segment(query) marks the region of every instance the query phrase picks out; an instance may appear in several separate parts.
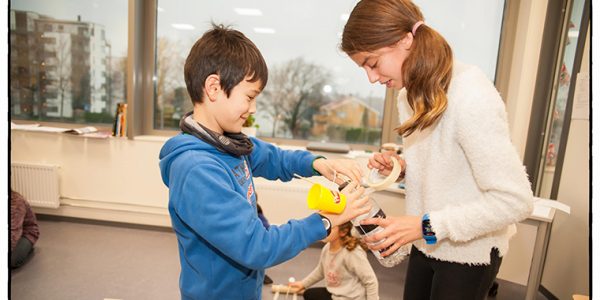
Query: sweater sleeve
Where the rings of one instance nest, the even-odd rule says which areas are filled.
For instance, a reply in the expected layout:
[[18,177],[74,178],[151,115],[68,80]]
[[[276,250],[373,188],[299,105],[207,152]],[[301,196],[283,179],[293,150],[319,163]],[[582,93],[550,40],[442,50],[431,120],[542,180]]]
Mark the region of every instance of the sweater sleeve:
[[278,147],[255,138],[252,138],[254,148],[250,156],[250,162],[252,170],[254,176],[262,177],[271,180],[279,179],[283,181],[290,181],[295,173],[304,177],[314,176],[313,171],[312,164],[316,156],[307,151],[295,150],[296,151],[284,150]]
[[173,198],[173,206],[177,217],[192,231],[228,257],[243,266],[252,269],[261,269],[276,265],[292,258],[311,244],[325,237],[326,231],[318,214],[313,214],[301,220],[291,220],[281,226],[271,226],[267,231],[257,216],[255,208],[249,204],[246,198],[234,189],[235,184],[230,177],[222,175],[224,169],[216,163],[202,162],[194,165],[183,175],[184,179],[181,198]]
[[303,279],[301,281],[304,287],[308,288],[322,280],[324,277],[324,267],[323,269],[324,257],[325,251],[328,251],[328,247],[323,247],[318,264],[314,270],[308,275]]
[[348,252],[351,254],[347,256],[345,262],[348,269],[357,277],[364,287],[366,291],[366,300],[379,300],[378,289],[378,281],[374,271],[369,262],[366,255],[365,251],[358,248]]
[[[503,101],[493,85],[477,68],[464,73],[455,87],[463,93],[450,113],[455,117],[457,140],[467,159],[473,177],[481,193],[477,199],[465,199],[462,205],[450,206],[441,210],[429,212],[431,225],[438,239],[448,238],[456,242],[464,242],[500,229],[524,219],[530,215],[533,207],[533,195],[527,175],[516,150],[510,140],[506,113]],[[452,197],[461,197],[461,195],[448,195]]]

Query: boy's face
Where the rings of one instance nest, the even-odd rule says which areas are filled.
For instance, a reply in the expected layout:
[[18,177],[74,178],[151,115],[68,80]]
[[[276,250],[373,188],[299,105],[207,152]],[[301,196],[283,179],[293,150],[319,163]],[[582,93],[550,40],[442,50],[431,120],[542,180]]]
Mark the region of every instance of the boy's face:
[[222,90],[218,95],[216,109],[215,118],[220,127],[224,132],[237,133],[241,132],[242,126],[248,117],[256,112],[256,98],[260,93],[261,81],[251,82],[246,80],[248,79],[246,78],[233,88],[229,97]]

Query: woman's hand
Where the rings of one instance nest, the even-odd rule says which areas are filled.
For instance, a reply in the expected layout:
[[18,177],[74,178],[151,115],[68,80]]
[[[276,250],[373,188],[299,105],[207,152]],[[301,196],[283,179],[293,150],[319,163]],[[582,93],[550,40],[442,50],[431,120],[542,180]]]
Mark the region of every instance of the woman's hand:
[[[362,175],[363,171],[359,165],[355,160],[347,159],[331,159],[317,158],[313,163],[313,168],[317,171],[323,176],[337,184],[341,184],[349,179],[355,182],[361,182]],[[346,178],[341,178],[337,175],[343,174]]]
[[[403,245],[422,238],[421,218],[417,216],[407,216],[380,218],[371,218],[361,221],[361,225],[378,225],[384,228],[384,230],[371,236],[364,238],[364,240],[371,250],[379,250],[391,247],[381,254],[383,257],[391,254]],[[381,244],[373,245],[372,244],[382,240],[385,239]]]
[[406,167],[406,162],[394,151],[387,151],[382,153],[376,153],[369,159],[368,166],[369,169],[378,169],[380,174],[385,175],[383,176],[388,176],[393,168],[393,164],[391,158],[392,156],[396,158],[400,163],[402,167],[403,172],[400,174],[403,174]]
[[370,212],[371,206],[368,201],[368,197],[363,196],[365,189],[356,182],[352,181],[340,192],[346,196],[346,206],[341,214],[333,214],[322,211],[318,212],[327,217],[331,222],[332,227],[340,225],[345,223],[360,215]]

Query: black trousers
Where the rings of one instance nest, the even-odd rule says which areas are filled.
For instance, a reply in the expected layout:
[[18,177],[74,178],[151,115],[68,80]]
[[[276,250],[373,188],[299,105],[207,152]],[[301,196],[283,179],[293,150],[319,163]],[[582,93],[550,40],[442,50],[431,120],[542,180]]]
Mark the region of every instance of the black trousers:
[[404,293],[404,300],[424,300],[428,299],[435,300],[479,300],[486,299],[489,289],[494,281],[500,267],[502,259],[499,255],[497,248],[493,248],[490,253],[491,261],[490,265],[472,265],[441,261],[436,259],[426,257],[425,255],[413,246],[410,256]]
[[314,288],[310,288],[305,290],[303,294],[303,298],[306,300],[331,300],[332,296],[325,287],[316,287]]

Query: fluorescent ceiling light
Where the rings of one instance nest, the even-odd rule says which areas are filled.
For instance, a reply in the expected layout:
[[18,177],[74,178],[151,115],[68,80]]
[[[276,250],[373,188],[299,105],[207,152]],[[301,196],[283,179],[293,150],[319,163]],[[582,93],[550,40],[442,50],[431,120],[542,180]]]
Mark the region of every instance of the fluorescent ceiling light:
[[349,14],[347,13],[342,14],[340,16],[340,20],[345,22],[346,21],[349,19]]
[[241,15],[252,16],[261,16],[263,15],[261,11],[262,10],[251,8],[234,8],[234,10],[237,14]]
[[183,30],[194,30],[195,28],[195,27],[189,24],[171,24],[172,27],[176,29]]
[[253,30],[257,33],[274,34],[275,32],[276,31],[272,28],[253,28]]

